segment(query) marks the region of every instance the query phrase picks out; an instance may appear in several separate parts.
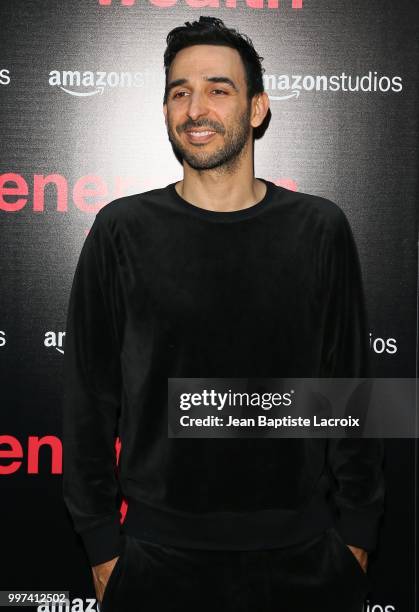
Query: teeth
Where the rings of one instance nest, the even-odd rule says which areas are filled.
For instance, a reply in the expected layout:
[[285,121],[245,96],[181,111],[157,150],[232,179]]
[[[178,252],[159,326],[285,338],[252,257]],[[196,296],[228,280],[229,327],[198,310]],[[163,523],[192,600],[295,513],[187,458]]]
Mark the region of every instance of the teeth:
[[190,131],[189,133],[194,136],[201,137],[207,136],[214,133],[215,132],[210,131],[200,132],[196,132]]

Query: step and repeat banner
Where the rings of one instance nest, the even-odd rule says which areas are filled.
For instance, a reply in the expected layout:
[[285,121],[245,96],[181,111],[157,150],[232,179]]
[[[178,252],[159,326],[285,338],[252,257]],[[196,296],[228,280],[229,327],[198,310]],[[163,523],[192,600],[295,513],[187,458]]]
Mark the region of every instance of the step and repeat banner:
[[[320,195],[335,201],[347,213],[359,249],[370,321],[368,335],[375,377],[406,378],[417,377],[417,288],[418,116],[419,4],[406,0],[16,0],[3,0],[0,7],[1,25],[0,90],[2,104],[1,123],[0,212],[1,231],[0,318],[1,395],[0,456],[2,565],[0,590],[68,590],[73,610],[97,610],[90,567],[62,500],[61,390],[67,303],[77,259],[96,212],[116,197],[159,187],[182,178],[182,168],[174,156],[166,132],[162,107],[164,84],[163,55],[169,30],[204,15],[214,16],[249,36],[263,59],[265,90],[269,93],[272,117],[266,133],[255,143],[255,174],[290,189]],[[372,589],[364,606],[365,612],[417,612],[416,587],[417,439],[385,439],[387,495],[378,548],[369,560]]]

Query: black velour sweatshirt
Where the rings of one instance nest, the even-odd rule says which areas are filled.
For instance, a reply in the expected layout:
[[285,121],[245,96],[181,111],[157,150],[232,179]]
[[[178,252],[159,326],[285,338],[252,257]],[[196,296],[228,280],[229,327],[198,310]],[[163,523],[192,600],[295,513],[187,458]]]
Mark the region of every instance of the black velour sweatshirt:
[[[383,510],[384,486],[382,469],[383,441],[375,439],[169,438],[167,422],[167,378],[172,377],[314,377],[370,377],[368,358],[368,326],[358,253],[347,217],[339,206],[328,199],[289,190],[261,178],[268,188],[262,200],[248,208],[227,212],[204,209],[180,197],[173,182],[165,187],[113,200],[97,213],[79,256],[68,303],[64,365],[63,416],[63,495],[76,530],[81,535],[91,566],[118,556],[122,530],[147,541],[176,546],[209,549],[252,549],[281,547],[304,541],[334,524],[346,543],[371,551],[376,545],[378,521]],[[119,508],[122,495],[129,508],[122,526]],[[115,439],[118,435],[121,445],[118,466],[115,457]]]

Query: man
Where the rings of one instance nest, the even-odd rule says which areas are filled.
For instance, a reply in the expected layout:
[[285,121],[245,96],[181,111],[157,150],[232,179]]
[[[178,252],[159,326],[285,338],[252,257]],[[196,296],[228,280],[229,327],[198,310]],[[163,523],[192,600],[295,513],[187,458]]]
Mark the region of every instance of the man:
[[[367,554],[375,548],[378,522],[383,510],[382,442],[364,439],[175,439],[167,436],[167,378],[172,377],[368,377],[367,323],[357,250],[346,216],[336,204],[323,198],[288,190],[253,175],[254,132],[266,121],[270,102],[263,88],[261,60],[248,37],[226,27],[220,19],[203,17],[169,32],[165,54],[166,83],[163,108],[170,143],[183,166],[183,180],[149,192],[118,198],[98,212],[82,250],[71,290],[67,323],[63,433],[64,453],[64,498],[89,558],[98,599],[104,612],[220,610],[359,612],[368,589]],[[128,511],[121,526],[118,493],[127,501]],[[122,447],[116,468],[114,442],[118,434]]]

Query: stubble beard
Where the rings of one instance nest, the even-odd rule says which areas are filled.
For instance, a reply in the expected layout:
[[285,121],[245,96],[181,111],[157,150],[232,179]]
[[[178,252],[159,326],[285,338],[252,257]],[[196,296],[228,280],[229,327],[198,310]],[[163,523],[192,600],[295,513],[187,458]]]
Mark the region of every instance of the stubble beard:
[[[176,155],[186,162],[193,168],[198,171],[209,170],[215,170],[221,174],[230,174],[235,171],[245,150],[251,132],[250,119],[251,105],[248,104],[246,109],[235,122],[231,130],[227,132],[222,132],[220,128],[205,120],[195,122],[193,125],[190,123],[186,125],[186,129],[206,127],[224,133],[224,145],[211,152],[200,151],[194,152],[182,145],[177,134],[177,130],[174,131],[169,123],[167,131],[169,140]],[[181,135],[184,130],[182,128],[179,130]]]

